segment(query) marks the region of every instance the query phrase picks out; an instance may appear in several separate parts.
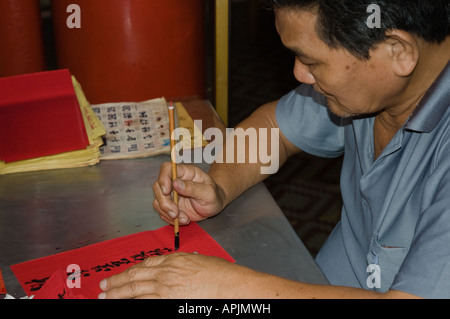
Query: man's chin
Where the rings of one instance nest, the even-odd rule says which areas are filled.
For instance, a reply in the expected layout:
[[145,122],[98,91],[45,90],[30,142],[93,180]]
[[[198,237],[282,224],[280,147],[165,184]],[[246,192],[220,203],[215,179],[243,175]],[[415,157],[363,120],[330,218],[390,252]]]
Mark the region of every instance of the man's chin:
[[328,109],[335,115],[341,118],[350,118],[358,116],[357,114],[351,113],[344,111],[343,110],[341,106],[333,100],[327,97],[327,101]]

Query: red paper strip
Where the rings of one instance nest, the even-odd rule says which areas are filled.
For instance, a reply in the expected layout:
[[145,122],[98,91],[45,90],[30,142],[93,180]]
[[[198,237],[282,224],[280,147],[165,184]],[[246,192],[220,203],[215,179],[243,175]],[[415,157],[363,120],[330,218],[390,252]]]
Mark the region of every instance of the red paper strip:
[[3,295],[7,293],[3,278],[1,270],[0,271],[0,294],[4,294]]
[[45,284],[36,294],[33,299],[85,299],[84,295],[75,295],[77,289],[72,289],[68,287],[67,282],[68,277],[66,271],[62,269],[59,269],[51,276]]
[[[166,226],[157,230],[143,232],[115,239],[54,255],[34,260],[11,266],[11,268],[24,289],[28,296],[34,295],[38,298],[47,299],[57,299],[61,296],[92,299],[96,298],[100,292],[99,283],[102,279],[121,272],[127,268],[142,261],[148,257],[167,254],[174,252],[174,234],[172,226]],[[182,227],[180,233],[180,251],[220,257],[234,263],[234,261],[213,238],[208,235],[197,223],[192,223],[188,226]],[[38,293],[44,286],[49,293]],[[66,273],[65,280],[61,279],[61,271]],[[52,283],[48,280],[53,276]],[[78,283],[80,288],[75,287]],[[77,266],[79,271],[75,271]],[[46,285],[47,281],[50,287]]]

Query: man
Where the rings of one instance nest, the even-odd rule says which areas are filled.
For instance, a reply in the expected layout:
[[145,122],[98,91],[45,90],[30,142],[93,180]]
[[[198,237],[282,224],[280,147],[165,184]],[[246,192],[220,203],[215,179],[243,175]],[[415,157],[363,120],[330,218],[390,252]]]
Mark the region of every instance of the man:
[[[332,286],[304,284],[261,273],[212,257],[180,253],[148,259],[139,265],[101,282],[102,298],[160,297],[165,298],[435,298],[450,297],[450,74],[449,0],[382,1],[346,0],[268,0],[275,11],[277,29],[284,45],[296,54],[294,74],[302,85],[278,101],[262,106],[239,126],[246,128],[280,128],[280,163],[284,163],[289,156],[301,150],[327,158],[345,153],[341,179],[343,206],[341,220],[317,256],[317,262]],[[208,174],[193,166],[179,164],[178,179],[172,184],[169,164],[162,166],[158,180],[153,187],[155,195],[154,207],[169,224],[178,216],[181,224],[197,221],[216,215],[229,203],[253,185],[263,180],[259,164],[213,164]],[[381,15],[380,28],[371,26],[369,5],[378,4]],[[369,286],[367,269],[369,265],[376,266],[381,277],[379,285]],[[179,208],[171,201],[172,186],[180,195]]]

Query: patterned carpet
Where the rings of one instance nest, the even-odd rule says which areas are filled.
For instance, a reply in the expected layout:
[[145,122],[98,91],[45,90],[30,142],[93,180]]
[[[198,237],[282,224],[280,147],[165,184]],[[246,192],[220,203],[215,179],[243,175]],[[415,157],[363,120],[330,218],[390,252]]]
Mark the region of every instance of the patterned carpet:
[[[273,13],[262,9],[254,9],[249,0],[231,0],[230,75],[230,102],[229,113],[230,121],[229,126],[235,125],[247,116],[256,108],[264,103],[278,99],[283,95],[298,85],[292,73],[294,58],[287,50],[283,48],[275,29]],[[339,179],[342,158],[334,159],[321,159],[304,153],[292,157],[280,171],[264,182],[293,227],[313,256],[315,256],[328,235],[339,220],[342,203],[340,194]]]

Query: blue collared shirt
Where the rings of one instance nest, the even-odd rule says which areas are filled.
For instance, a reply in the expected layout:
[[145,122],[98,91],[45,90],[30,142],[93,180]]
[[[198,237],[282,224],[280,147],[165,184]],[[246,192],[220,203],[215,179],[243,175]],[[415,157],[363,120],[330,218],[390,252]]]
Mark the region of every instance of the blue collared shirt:
[[283,134],[293,143],[304,151],[322,157],[334,157],[344,154],[341,176],[341,190],[343,201],[341,219],[319,252],[316,261],[331,284],[369,289],[384,292],[392,289],[404,291],[427,298],[450,298],[450,63],[434,83],[403,127],[399,130],[378,158],[374,159],[373,117],[343,120],[331,114],[327,108],[325,98],[314,91],[310,85],[302,85],[282,98],[277,105],[277,121]]

